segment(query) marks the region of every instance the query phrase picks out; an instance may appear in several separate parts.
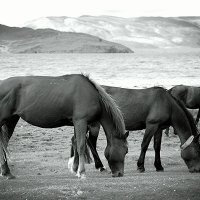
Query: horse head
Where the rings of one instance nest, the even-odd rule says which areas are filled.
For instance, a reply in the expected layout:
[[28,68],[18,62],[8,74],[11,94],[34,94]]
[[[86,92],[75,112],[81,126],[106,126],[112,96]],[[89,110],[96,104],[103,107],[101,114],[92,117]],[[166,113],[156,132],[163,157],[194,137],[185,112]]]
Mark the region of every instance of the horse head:
[[189,170],[189,172],[200,172],[200,139],[199,141],[200,135],[196,135],[198,136],[187,138],[189,139],[181,146],[181,156],[185,162]]
[[108,164],[111,170],[113,178],[114,177],[118,177],[123,176],[124,172],[124,164],[125,156],[128,152],[127,138],[129,134],[129,132],[126,132],[125,135],[121,136],[120,138],[116,137],[113,137],[111,143],[112,141],[112,144],[108,144],[106,148],[104,153],[106,158],[108,162]]

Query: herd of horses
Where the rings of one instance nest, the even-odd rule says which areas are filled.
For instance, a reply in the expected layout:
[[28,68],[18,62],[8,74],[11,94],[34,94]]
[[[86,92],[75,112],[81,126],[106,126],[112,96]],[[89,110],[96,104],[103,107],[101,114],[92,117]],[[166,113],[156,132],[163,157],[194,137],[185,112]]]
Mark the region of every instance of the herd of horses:
[[[20,118],[33,125],[44,128],[53,128],[63,126],[74,126],[74,135],[72,139],[71,158],[73,155],[71,170],[76,173],[79,178],[85,178],[85,161],[89,159],[89,152],[87,145],[89,146],[94,158],[96,169],[104,170],[104,167],[99,157],[96,147],[100,126],[102,126],[106,136],[107,141],[107,145],[104,152],[113,177],[119,177],[124,175],[124,164],[125,156],[128,152],[127,138],[129,133],[124,130],[130,131],[146,129],[141,146],[141,152],[137,163],[138,169],[141,173],[145,171],[144,165],[145,155],[152,137],[154,137],[155,160],[154,164],[157,171],[164,171],[160,158],[162,131],[171,125],[180,139],[181,145],[181,156],[185,162],[190,172],[200,172],[200,152],[199,135],[196,123],[199,120],[199,111],[195,122],[192,116],[186,107],[196,109],[200,109],[200,88],[196,87],[180,86],[176,86],[169,90],[159,87],[155,87],[144,89],[129,89],[99,85],[88,77],[82,74],[74,74],[56,77],[44,76],[34,76],[14,77],[3,80],[0,84],[0,155],[1,175],[8,179],[14,178],[9,168],[7,159],[9,153],[7,149],[8,143]],[[85,137],[88,131],[90,136]]]

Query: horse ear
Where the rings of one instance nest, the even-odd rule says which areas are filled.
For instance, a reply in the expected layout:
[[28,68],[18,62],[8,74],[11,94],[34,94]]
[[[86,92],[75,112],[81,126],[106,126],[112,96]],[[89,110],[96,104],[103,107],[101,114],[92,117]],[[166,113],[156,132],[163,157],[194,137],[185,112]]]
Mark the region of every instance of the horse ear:
[[127,131],[124,136],[125,138],[126,139],[129,135],[129,131]]

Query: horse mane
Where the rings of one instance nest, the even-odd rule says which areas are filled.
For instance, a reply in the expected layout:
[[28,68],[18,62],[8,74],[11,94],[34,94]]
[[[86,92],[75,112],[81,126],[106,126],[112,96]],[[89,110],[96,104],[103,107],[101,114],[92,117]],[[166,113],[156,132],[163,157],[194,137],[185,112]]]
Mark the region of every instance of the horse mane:
[[169,94],[170,93],[171,94],[174,87],[171,88],[167,90]]
[[82,76],[86,78],[95,88],[98,92],[102,103],[105,108],[106,112],[108,113],[112,120],[115,126],[116,130],[117,136],[122,137],[125,133],[125,125],[122,113],[120,109],[113,98],[112,99],[111,95],[106,92],[105,89],[92,80],[91,79],[89,76],[90,75],[86,75],[82,74]]
[[168,92],[170,95],[177,103],[182,109],[186,115],[187,118],[189,122],[190,126],[192,130],[193,135],[195,136],[199,135],[199,132],[196,124],[194,119],[192,115],[187,109],[182,101],[176,98]]
[[163,90],[167,91],[167,89],[165,87],[161,86],[154,86],[151,88],[156,89],[163,89]]

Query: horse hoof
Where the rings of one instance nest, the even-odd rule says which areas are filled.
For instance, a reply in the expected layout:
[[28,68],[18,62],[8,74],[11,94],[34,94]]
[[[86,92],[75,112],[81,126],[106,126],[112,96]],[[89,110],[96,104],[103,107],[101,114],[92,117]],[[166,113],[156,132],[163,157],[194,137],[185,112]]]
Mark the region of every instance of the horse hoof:
[[160,168],[155,170],[158,172],[164,172],[164,168]]
[[101,167],[100,169],[99,167],[99,171],[103,173],[103,172],[107,172],[107,169],[105,167]]
[[3,175],[1,174],[2,177],[7,179],[8,180],[17,178],[15,176],[10,173],[9,174]]
[[85,173],[79,174],[81,173],[77,173],[76,176],[80,179],[86,179],[86,174]]
[[6,176],[7,180],[14,179],[16,178],[14,175],[10,174]]
[[140,174],[141,173],[145,172],[145,168],[139,168],[138,166],[137,170]]
[[86,179],[86,175],[84,174],[83,173],[80,177],[80,179]]

